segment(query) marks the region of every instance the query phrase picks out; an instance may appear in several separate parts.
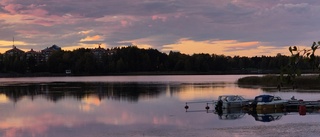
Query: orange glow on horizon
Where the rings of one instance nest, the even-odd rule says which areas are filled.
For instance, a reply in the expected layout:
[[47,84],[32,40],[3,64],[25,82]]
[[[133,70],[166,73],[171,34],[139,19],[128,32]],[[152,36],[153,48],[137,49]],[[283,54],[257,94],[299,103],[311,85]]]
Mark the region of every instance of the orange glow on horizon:
[[103,41],[104,38],[103,37],[99,35],[94,35],[96,36],[88,36],[80,40],[80,42],[93,41]]
[[[72,51],[76,49],[83,48],[87,48],[91,49],[98,48],[99,44],[98,46],[98,42],[97,44],[86,44],[80,43],[79,45],[75,45],[61,48],[64,50],[71,51]],[[101,48],[106,48],[107,46],[107,45],[103,43],[103,44],[100,45]]]
[[[236,40],[231,40],[195,41],[186,39],[182,39],[175,44],[165,45],[158,51],[167,53],[170,51],[177,51],[186,54],[190,54],[188,55],[203,53],[207,54],[211,54],[231,56],[245,56],[249,57],[258,56],[275,56],[279,53],[282,55],[287,55],[289,57],[290,53],[288,49],[290,47],[285,47],[267,46],[257,41],[245,42],[240,42]],[[78,44],[71,45],[62,47],[63,50],[72,51],[81,48],[87,48],[92,49],[97,48],[99,43],[81,43],[83,42],[98,41],[102,41],[104,40],[103,36],[97,35],[92,36],[87,36],[80,40]],[[143,44],[148,42],[148,38],[142,38],[144,39],[139,39],[131,41],[121,41],[124,43],[131,43],[141,49],[146,49],[153,48],[153,46],[148,44]],[[8,50],[12,49],[13,41],[0,40],[0,53],[4,53]],[[26,52],[32,48],[27,48],[24,46],[32,46],[36,44],[22,42],[24,41],[15,41],[14,44],[20,49]],[[86,30],[88,31],[83,31],[77,32],[81,35],[85,34],[89,34],[92,30]],[[296,45],[300,49],[310,49],[310,46]],[[108,44],[107,46],[106,43],[103,43],[99,46],[103,48],[108,48]],[[125,47],[129,45],[123,45],[119,47]],[[320,55],[320,53],[316,51],[316,55]],[[33,48],[36,51],[43,49],[39,49]]]
[[[0,53],[4,53],[8,50],[12,49],[13,41],[0,40]],[[31,49],[27,49],[23,47],[25,46],[30,45],[33,45],[22,41],[14,41],[14,45],[20,45],[16,48],[18,48],[25,51],[29,51]]]
[[204,53],[221,55],[234,56],[259,56],[263,55],[270,56],[275,56],[279,53],[283,55],[289,55],[289,52],[287,47],[281,48],[273,46],[266,46],[261,43],[258,41],[242,42],[234,40],[225,40],[203,41],[195,41],[187,39],[181,39],[177,44],[173,44],[167,45],[164,46],[163,51],[179,51],[179,52],[191,55],[195,53]]

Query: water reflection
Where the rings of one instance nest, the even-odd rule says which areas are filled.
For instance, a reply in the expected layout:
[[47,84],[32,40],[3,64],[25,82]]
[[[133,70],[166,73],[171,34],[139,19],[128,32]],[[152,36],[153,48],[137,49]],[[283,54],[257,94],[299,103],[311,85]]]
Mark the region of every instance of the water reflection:
[[[0,93],[2,93],[2,96],[0,96],[0,102],[8,99],[14,102],[18,102],[20,100],[24,97],[28,97],[32,99],[39,96],[51,101],[56,102],[62,99],[69,98],[74,98],[80,100],[88,96],[97,96],[99,100],[106,99],[126,101],[132,102],[136,102],[140,99],[144,99],[157,98],[161,94],[167,93],[170,96],[178,96],[182,100],[187,100],[200,98],[206,98],[211,97],[212,100],[221,94],[224,94],[220,92],[232,92],[235,87],[231,85],[227,88],[226,84],[208,83],[176,83],[172,84],[164,83],[94,83],[72,82],[54,82],[50,83],[37,83],[9,84],[0,86]],[[243,94],[251,95],[245,92],[253,92],[251,91],[247,90],[242,92]],[[238,93],[241,89],[237,91]]]
[[232,109],[224,109],[220,111],[214,112],[214,113],[218,115],[220,120],[233,120],[243,118],[246,114],[247,112],[241,108],[236,108]]
[[[126,133],[124,136],[130,136],[130,131],[135,132],[132,134],[137,134],[135,130],[139,130],[138,136],[145,134],[140,132],[151,131],[157,129],[168,131],[168,129],[177,129],[188,126],[195,121],[183,116],[180,107],[181,100],[193,98],[194,99],[212,99],[221,92],[233,92],[236,86],[231,84],[215,83],[149,83],[145,82],[141,83],[129,82],[88,82],[52,82],[30,83],[25,82],[23,83],[9,83],[0,86],[0,108],[1,112],[0,119],[0,136],[8,137],[49,136],[90,136],[91,133],[97,136],[102,136],[106,133],[114,135]],[[212,123],[204,119],[200,119],[195,122],[201,123],[204,121],[208,123],[200,125],[205,126]]]
[[[4,94],[8,98],[14,102],[18,102],[20,100],[24,97],[29,97],[32,99],[39,96],[46,98],[48,100],[55,102],[65,98],[74,98],[80,100],[88,96],[92,96],[92,95],[96,96],[100,99],[124,100],[126,101],[135,102],[142,98],[156,98],[160,93],[165,91],[165,85],[157,84],[148,84],[126,83],[66,83],[59,83],[55,82],[53,83],[48,83],[26,84],[8,85],[0,87],[0,93]],[[0,100],[5,97],[0,96]]]
[[309,108],[305,110],[307,111],[301,111],[298,106],[297,108],[285,109],[274,109],[256,110],[252,111],[247,109],[239,108],[234,108],[218,110],[186,110],[187,113],[200,112],[212,113],[218,116],[219,120],[238,120],[244,118],[246,115],[251,116],[256,120],[254,121],[265,122],[270,122],[280,120],[283,116],[290,115],[298,115],[302,116],[309,115],[319,115],[320,117],[320,109],[316,108]]
[[[216,100],[218,96],[227,94],[232,95],[242,95],[246,98],[252,98],[265,92],[258,88],[254,89],[240,88],[235,84],[229,82],[241,76],[234,77],[232,76],[179,76],[145,77],[141,76],[139,77],[89,77],[89,83],[87,78],[82,78],[77,83],[78,77],[67,77],[65,82],[61,82],[60,78],[50,78],[46,82],[45,78],[27,78],[3,82],[0,86],[0,136],[7,137],[66,137],[75,136],[79,137],[96,136],[118,136],[123,137],[132,136],[136,137],[141,136],[212,136],[213,134],[217,136],[223,136],[222,134],[212,133],[214,128],[232,128],[256,126],[264,122],[256,122],[255,118],[246,111],[231,110],[227,112],[222,112],[221,119],[234,119],[232,120],[220,120],[219,114],[210,115],[203,113],[186,113],[183,108],[186,101]],[[307,113],[305,117],[301,117],[295,112],[291,112],[284,115],[281,119],[266,123],[273,124],[296,122],[308,122],[313,121],[320,122],[317,112]],[[320,94],[314,94],[294,93],[295,97],[313,100],[320,98]],[[284,93],[274,92],[284,98],[291,97],[292,93]],[[5,81],[5,79],[0,79],[0,81]],[[108,81],[103,81],[103,79],[108,79]],[[199,108],[204,109],[203,105]],[[160,83],[157,79],[161,79]],[[138,79],[138,82],[133,80]]]

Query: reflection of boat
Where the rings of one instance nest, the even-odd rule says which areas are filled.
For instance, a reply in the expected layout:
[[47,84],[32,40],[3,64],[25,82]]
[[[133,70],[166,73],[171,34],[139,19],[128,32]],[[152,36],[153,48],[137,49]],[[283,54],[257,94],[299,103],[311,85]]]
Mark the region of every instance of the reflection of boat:
[[254,117],[256,121],[267,122],[269,122],[281,119],[281,117],[284,115],[280,113],[275,113],[273,114],[258,114],[255,116]]
[[262,110],[267,109],[284,109],[286,104],[288,103],[288,100],[284,100],[277,96],[267,95],[259,95],[261,96],[256,96],[254,100],[251,104],[252,108],[258,110],[264,109]]
[[216,113],[220,116],[218,117],[222,120],[232,120],[239,119],[245,116],[246,112],[247,111],[245,111],[241,108],[233,108],[231,109],[223,109],[220,111],[216,111]]
[[276,109],[261,109],[259,110],[254,111],[250,113],[248,114],[250,114],[254,117],[256,121],[267,122],[269,122],[281,119],[283,115],[286,115],[286,112],[282,110]]
[[221,95],[223,96],[219,96],[218,100],[215,104],[216,108],[216,110],[224,109],[229,108],[227,109],[234,108],[243,108],[245,106],[249,105],[250,101],[251,100],[245,99],[241,96],[237,95]]

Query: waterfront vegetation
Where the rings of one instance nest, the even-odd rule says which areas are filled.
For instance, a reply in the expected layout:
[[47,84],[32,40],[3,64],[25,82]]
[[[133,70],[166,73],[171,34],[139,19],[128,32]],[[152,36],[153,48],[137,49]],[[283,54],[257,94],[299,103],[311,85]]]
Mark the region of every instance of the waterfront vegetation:
[[[320,47],[320,41],[318,42],[313,42],[313,43],[310,49],[299,49],[299,48],[295,46],[291,47],[290,45],[289,50],[291,54],[288,64],[281,68],[281,70],[280,75],[268,75],[261,77],[248,77],[242,78],[238,80],[238,84],[243,85],[250,85],[271,86],[275,86],[280,90],[284,87],[300,88],[305,89],[320,89],[320,75],[319,71],[320,71],[319,57],[315,55],[316,50]],[[306,63],[312,68],[313,72],[313,73],[317,73],[319,75],[303,75],[302,76],[304,68],[300,65],[302,64],[306,64]]]
[[320,89],[320,79],[318,75],[306,75],[295,78],[295,83],[293,86],[290,82],[286,82],[286,77],[282,77],[279,75],[265,75],[263,76],[253,76],[245,77],[238,79],[237,83],[241,86],[250,85],[254,85],[262,87],[266,87],[283,88],[290,88],[309,89]]

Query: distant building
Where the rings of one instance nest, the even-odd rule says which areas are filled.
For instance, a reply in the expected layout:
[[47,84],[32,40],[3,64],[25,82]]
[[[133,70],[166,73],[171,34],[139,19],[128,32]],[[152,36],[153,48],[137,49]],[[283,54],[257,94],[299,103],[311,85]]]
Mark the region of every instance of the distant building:
[[105,49],[100,47],[100,44],[98,48],[95,48],[91,50],[95,57],[100,61],[102,61],[102,57],[107,54],[107,50],[105,50]]
[[35,51],[32,49],[31,50],[26,52],[26,57],[27,59],[31,57],[36,57],[40,56],[40,53]]
[[56,45],[52,45],[51,47],[48,47],[44,49],[41,51],[42,55],[43,56],[42,61],[48,61],[48,60],[50,56],[51,55],[53,55],[51,54],[57,51],[61,51],[61,47],[60,47]]
[[116,50],[110,49],[112,50],[108,49],[105,49],[100,47],[100,44],[98,48],[91,49],[91,51],[96,59],[101,62],[104,55],[105,57],[106,55],[108,56],[112,55],[116,53]]
[[68,70],[65,70],[65,73],[68,75],[72,74],[72,72],[69,68]]
[[112,49],[107,49],[107,55],[114,55],[116,52],[116,50]]
[[28,60],[32,58],[35,59],[36,63],[39,63],[41,59],[41,53],[39,52],[37,52],[32,49],[31,50],[26,52],[25,55],[26,55],[26,59]]
[[25,52],[20,49],[19,49],[15,46],[13,44],[13,48],[5,52],[5,55],[8,56],[19,56],[24,54]]
[[24,54],[25,52],[20,49],[19,49],[15,46],[13,44],[13,48],[9,50],[4,53],[4,57],[19,57],[20,60],[23,60],[24,56]]

